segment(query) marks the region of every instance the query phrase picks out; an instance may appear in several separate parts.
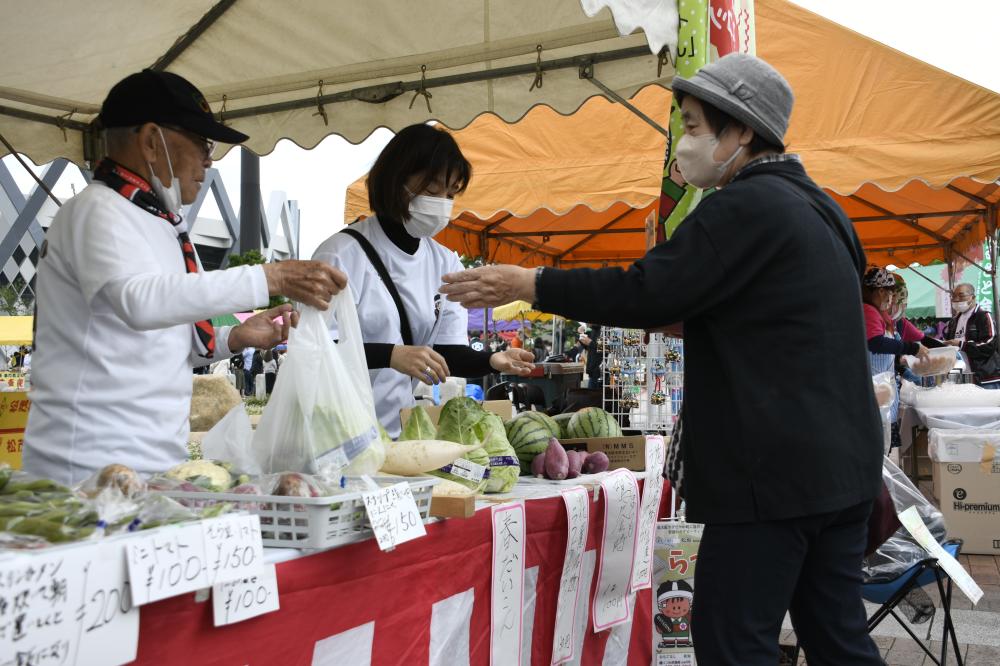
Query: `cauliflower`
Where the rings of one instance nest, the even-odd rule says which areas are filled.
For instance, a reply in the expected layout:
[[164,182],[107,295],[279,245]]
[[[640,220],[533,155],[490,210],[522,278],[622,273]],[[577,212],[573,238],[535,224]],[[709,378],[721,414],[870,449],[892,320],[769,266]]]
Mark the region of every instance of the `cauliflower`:
[[233,478],[229,470],[213,461],[207,460],[191,460],[176,466],[167,471],[164,476],[171,479],[189,482],[213,492],[223,492],[231,488],[233,484]]

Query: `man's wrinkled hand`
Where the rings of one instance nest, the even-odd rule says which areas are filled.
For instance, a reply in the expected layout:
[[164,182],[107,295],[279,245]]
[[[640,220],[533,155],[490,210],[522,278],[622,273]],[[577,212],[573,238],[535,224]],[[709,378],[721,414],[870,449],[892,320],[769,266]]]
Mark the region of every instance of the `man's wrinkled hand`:
[[503,305],[518,300],[535,301],[535,270],[511,265],[491,265],[446,275],[442,278],[444,283],[440,290],[451,301],[457,302],[467,308],[492,307]]
[[326,310],[332,297],[347,287],[347,275],[323,261],[305,260],[289,260],[280,262],[264,264],[264,269],[270,295],[282,295],[294,301],[322,310]]
[[496,371],[502,374],[524,376],[528,376],[535,367],[533,362],[534,358],[533,353],[527,350],[517,348],[494,353],[490,358],[490,365]]
[[290,328],[298,323],[298,313],[293,311],[291,304],[283,304],[257,314],[249,318],[244,322],[231,330],[229,338],[229,346],[231,351],[235,353],[249,347],[268,349],[287,340]]

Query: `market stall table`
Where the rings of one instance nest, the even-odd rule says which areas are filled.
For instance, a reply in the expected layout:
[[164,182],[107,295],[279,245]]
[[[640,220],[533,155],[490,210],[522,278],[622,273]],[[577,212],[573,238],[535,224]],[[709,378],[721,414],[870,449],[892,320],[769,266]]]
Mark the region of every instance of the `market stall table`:
[[[469,520],[438,521],[427,525],[427,537],[398,546],[393,552],[380,552],[373,539],[335,549],[311,553],[282,549],[267,549],[266,557],[276,564],[281,610],[233,625],[213,627],[212,603],[198,603],[191,593],[142,607],[137,664],[189,663],[195,654],[199,664],[297,664],[322,666],[337,664],[489,664],[490,658],[491,513],[486,502]],[[556,600],[566,544],[566,511],[557,486],[548,489],[518,488],[526,504],[527,532],[522,663],[550,663]],[[596,634],[588,619],[585,632],[578,632],[576,663],[584,663],[607,662],[637,664],[650,664],[652,647],[650,589],[635,594],[633,621]],[[603,520],[599,502],[592,504],[583,580],[594,580]],[[578,617],[590,607],[581,600]],[[671,494],[665,490],[660,515]]]

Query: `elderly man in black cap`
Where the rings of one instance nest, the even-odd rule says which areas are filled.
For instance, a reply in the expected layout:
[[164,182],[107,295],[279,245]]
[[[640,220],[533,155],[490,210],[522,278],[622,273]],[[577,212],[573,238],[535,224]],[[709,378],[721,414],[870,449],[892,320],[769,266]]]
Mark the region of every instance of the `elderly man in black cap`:
[[673,441],[679,445],[679,463],[689,520],[706,523],[696,572],[693,638],[699,664],[772,665],[778,662],[778,638],[787,609],[810,664],[881,664],[879,653],[868,634],[861,594],[861,568],[868,517],[881,482],[882,433],[868,368],[859,282],[866,263],[863,250],[846,214],[807,175],[796,155],[785,154],[783,143],[794,98],[787,81],[761,58],[733,53],[703,68],[690,79],[674,78],[673,91],[681,105],[685,131],[677,150],[680,171],[690,184],[721,188],[704,199],[670,238],[627,269],[528,269],[511,266],[490,266],[446,276],[442,292],[470,307],[486,307],[524,298],[543,311],[590,322],[653,330],[683,321],[685,341],[685,405]]
[[267,306],[271,295],[280,294],[324,310],[332,296],[346,287],[346,276],[322,261],[292,261],[209,272],[202,271],[180,209],[195,200],[212,159],[215,140],[238,144],[249,137],[216,121],[201,92],[178,74],[146,70],[126,78],[114,86],[102,106],[100,121],[106,131],[107,157],[95,167],[94,182],[60,208],[47,234],[37,273],[37,325],[33,401],[25,436],[24,469],[71,485],[111,463],[125,464],[143,473],[161,472],[186,459],[193,367],[226,358],[248,346],[269,348],[285,339],[294,318],[290,304],[270,309],[235,327],[213,328],[210,317]]

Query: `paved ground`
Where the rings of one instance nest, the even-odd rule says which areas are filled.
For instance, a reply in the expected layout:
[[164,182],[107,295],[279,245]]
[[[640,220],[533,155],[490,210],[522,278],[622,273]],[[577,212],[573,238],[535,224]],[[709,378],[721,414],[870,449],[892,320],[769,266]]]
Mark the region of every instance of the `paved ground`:
[[[1000,557],[989,555],[960,555],[959,560],[984,591],[984,595],[975,608],[957,587],[953,587],[952,611],[961,653],[966,664],[973,666],[1000,666]],[[926,666],[934,663],[892,617],[887,617],[873,632],[873,636],[889,666]],[[943,621],[943,614],[936,612],[932,622],[910,626],[921,640],[931,637],[931,651],[940,656]],[[780,644],[787,646],[795,644],[795,636],[787,617]],[[940,600],[936,588],[927,586],[926,591],[940,608]],[[919,485],[926,496],[932,497],[927,481]],[[868,605],[869,615],[876,609],[876,605]],[[947,663],[956,663],[950,651]],[[805,655],[799,657],[799,664],[807,663]]]

